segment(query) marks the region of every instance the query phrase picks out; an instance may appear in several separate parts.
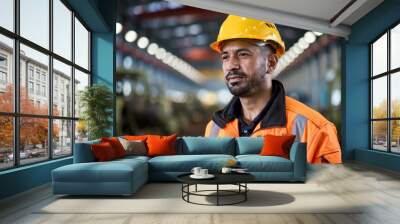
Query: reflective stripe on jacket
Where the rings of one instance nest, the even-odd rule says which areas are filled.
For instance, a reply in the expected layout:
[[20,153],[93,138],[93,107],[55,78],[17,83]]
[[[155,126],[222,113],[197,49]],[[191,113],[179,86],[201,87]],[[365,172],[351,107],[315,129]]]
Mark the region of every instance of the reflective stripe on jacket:
[[[280,125],[262,128],[260,121],[251,135],[253,137],[258,137],[268,135],[284,136],[285,135],[296,135],[296,140],[307,143],[307,161],[310,163],[320,163],[324,162],[335,163],[341,163],[341,149],[338,141],[336,127],[318,112],[303,104],[296,100],[287,96],[283,98],[285,102],[286,125]],[[238,128],[239,128],[238,119],[234,118],[228,122],[222,127],[212,120],[207,125],[205,135],[207,137],[238,137],[240,136]]]

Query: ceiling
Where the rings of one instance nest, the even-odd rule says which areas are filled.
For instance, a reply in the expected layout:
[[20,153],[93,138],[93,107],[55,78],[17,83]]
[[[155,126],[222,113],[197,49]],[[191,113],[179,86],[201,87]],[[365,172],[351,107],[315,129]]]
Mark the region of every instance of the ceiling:
[[[136,51],[140,51],[134,44],[123,41],[123,34],[129,30],[135,30],[139,36],[145,36],[149,38],[150,42],[154,42],[168,51],[183,59],[200,71],[207,77],[221,76],[221,66],[219,56],[209,48],[209,44],[215,40],[218,34],[220,25],[226,17],[226,14],[194,7],[182,5],[166,1],[126,0],[119,0],[118,9],[118,21],[124,26],[123,30],[117,39],[117,44],[119,49],[126,49],[130,47]],[[288,48],[294,44],[300,37],[304,35],[305,30],[281,25],[277,26]]]
[[330,34],[343,37],[347,37],[351,33],[350,26],[378,5],[384,0],[303,0],[299,1],[287,0],[203,0],[174,0],[179,3],[192,6],[224,13],[235,14],[274,22],[278,24]]

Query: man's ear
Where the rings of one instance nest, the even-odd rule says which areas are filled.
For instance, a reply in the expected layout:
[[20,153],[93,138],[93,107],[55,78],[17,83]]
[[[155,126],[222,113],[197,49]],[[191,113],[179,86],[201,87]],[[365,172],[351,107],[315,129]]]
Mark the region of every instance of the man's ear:
[[268,74],[272,74],[276,67],[278,62],[278,57],[274,54],[269,54],[268,58],[267,56],[267,61],[266,65],[267,67],[266,69]]

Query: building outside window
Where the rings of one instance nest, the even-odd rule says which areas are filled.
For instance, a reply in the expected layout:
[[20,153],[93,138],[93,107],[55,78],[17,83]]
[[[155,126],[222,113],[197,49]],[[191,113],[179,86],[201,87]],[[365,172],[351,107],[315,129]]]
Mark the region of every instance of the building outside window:
[[40,81],[40,70],[38,69],[36,69],[36,80],[39,81]]
[[46,80],[46,76],[48,76],[44,73],[43,72],[41,78],[42,76],[42,82],[44,82],[45,84]]
[[397,26],[392,27],[370,44],[371,62],[371,72],[370,76],[371,88],[371,121],[371,147],[373,150],[377,150],[394,153],[400,153],[400,93],[399,89],[400,83],[400,24],[395,25]]
[[28,93],[30,94],[34,94],[34,85],[32,81],[29,81],[28,84]]
[[0,84],[5,85],[7,84],[7,76],[6,72],[2,71],[0,71]]
[[[0,170],[8,169],[61,157],[72,155],[74,141],[87,140],[86,127],[79,122],[79,113],[75,113],[71,105],[79,101],[78,93],[84,86],[88,86],[90,82],[83,82],[80,80],[90,80],[90,33],[87,27],[63,0],[37,0],[35,1],[19,1],[18,8],[10,14],[11,20],[19,21],[17,28],[7,31],[0,30],[0,83],[13,87],[0,92],[0,122],[2,126],[0,134]],[[14,71],[15,66],[19,68],[19,73],[17,77],[19,81],[19,88],[15,88]],[[57,99],[62,93],[63,104],[57,106]],[[19,98],[14,99],[15,91],[20,91]],[[12,61],[16,53],[20,61]],[[59,86],[59,79],[64,82],[63,87]],[[67,86],[79,86],[79,88],[64,88]],[[14,111],[14,104],[19,108],[18,112]],[[53,78],[53,86],[50,85],[50,78]],[[32,132],[39,133],[32,137]],[[53,105],[50,105],[51,99],[53,99]],[[13,133],[16,128],[19,133]],[[79,73],[78,77],[74,76]]]
[[40,96],[39,95],[41,94],[40,89],[40,84],[36,84],[36,95]]
[[7,82],[7,56],[3,54],[0,54],[0,91],[4,91],[6,90]]
[[42,85],[42,96],[44,96],[45,98],[46,94],[46,86]]
[[31,66],[29,66],[28,75],[29,73],[29,79],[33,80],[34,78],[34,68]]

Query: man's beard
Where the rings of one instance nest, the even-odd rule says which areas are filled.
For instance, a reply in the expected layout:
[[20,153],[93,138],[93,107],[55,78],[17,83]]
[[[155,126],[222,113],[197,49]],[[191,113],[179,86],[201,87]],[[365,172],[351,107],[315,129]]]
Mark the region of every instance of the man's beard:
[[246,80],[244,79],[250,77],[244,73],[244,72],[236,70],[232,71],[230,71],[226,76],[227,80],[230,76],[238,76],[242,78],[244,78],[238,82],[234,83],[229,83],[229,80],[226,84],[228,88],[232,95],[239,97],[242,97],[249,96],[257,86],[259,81],[255,80],[255,76],[251,79]]

